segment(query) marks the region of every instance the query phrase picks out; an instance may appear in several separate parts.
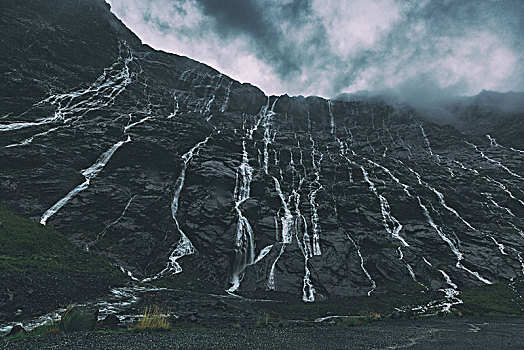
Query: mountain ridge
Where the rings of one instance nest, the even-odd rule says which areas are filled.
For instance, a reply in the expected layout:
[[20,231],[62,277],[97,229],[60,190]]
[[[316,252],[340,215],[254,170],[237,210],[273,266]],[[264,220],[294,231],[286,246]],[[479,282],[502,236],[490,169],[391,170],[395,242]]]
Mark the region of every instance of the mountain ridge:
[[332,298],[402,292],[440,291],[442,299],[428,307],[446,307],[459,303],[460,288],[496,283],[515,284],[524,274],[521,251],[524,207],[522,193],[521,114],[510,116],[517,126],[505,137],[508,128],[477,112],[473,136],[454,126],[440,126],[423,118],[412,107],[365,99],[348,102],[312,97],[266,96],[260,89],[246,83],[242,84],[205,65],[181,56],[155,51],[143,44],[112,14],[104,0],[34,2],[30,5],[47,10],[38,13],[15,1],[5,2],[1,25],[6,34],[2,43],[11,49],[1,55],[1,72],[6,78],[0,85],[0,135],[0,202],[8,208],[59,230],[88,250],[111,258],[128,276],[140,281],[153,281],[172,275],[209,289],[266,296],[282,292],[308,302]]

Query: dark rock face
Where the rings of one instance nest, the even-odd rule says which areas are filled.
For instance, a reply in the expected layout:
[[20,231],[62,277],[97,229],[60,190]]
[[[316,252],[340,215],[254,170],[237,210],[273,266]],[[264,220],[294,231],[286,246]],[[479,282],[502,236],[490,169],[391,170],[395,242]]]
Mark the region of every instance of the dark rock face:
[[334,297],[408,290],[445,290],[449,298],[462,287],[498,282],[511,283],[523,277],[524,203],[524,162],[518,138],[508,138],[506,144],[421,120],[412,109],[373,100],[346,102],[310,97],[266,96],[254,86],[239,83],[205,65],[180,56],[155,51],[144,45],[111,14],[103,0],[1,2],[2,42],[0,96],[0,203],[18,213],[50,225],[91,251],[108,256],[133,278],[147,281],[178,272],[206,281],[210,287],[243,293],[262,291],[288,292],[306,301]]
[[113,330],[118,330],[119,328],[120,321],[119,321],[118,317],[113,314],[106,316],[101,322],[101,326],[108,329]]

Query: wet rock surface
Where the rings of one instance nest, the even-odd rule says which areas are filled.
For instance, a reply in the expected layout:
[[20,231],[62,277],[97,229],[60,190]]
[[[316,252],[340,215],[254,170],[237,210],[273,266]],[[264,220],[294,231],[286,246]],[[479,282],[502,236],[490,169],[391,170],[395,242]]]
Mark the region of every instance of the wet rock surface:
[[0,85],[0,203],[19,214],[57,229],[88,251],[108,257],[134,280],[157,281],[172,274],[192,290],[228,292],[253,297],[273,298],[284,292],[296,301],[317,301],[350,296],[364,297],[404,291],[440,293],[444,301],[456,302],[457,293],[464,288],[493,283],[513,285],[524,277],[524,178],[522,113],[508,111],[511,128],[506,134],[499,123],[483,117],[480,128],[471,119],[472,127],[439,125],[420,117],[410,106],[395,106],[374,98],[350,102],[313,97],[265,96],[258,88],[232,80],[211,68],[187,58],[150,49],[118,21],[102,0],[69,1],[3,1],[0,26],[2,31],[1,73],[5,76]]

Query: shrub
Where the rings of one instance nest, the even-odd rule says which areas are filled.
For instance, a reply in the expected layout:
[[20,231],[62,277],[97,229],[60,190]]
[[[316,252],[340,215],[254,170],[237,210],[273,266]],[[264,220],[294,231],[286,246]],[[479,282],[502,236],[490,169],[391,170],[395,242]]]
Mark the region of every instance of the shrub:
[[152,307],[146,307],[138,323],[134,325],[131,329],[136,331],[147,330],[166,330],[170,329],[171,325],[166,314],[156,305]]
[[[65,332],[86,331],[92,329],[93,323],[92,319],[86,312],[75,307],[75,305],[69,305],[64,313],[61,318],[57,325],[57,329],[61,331]],[[50,333],[54,332],[50,330]]]

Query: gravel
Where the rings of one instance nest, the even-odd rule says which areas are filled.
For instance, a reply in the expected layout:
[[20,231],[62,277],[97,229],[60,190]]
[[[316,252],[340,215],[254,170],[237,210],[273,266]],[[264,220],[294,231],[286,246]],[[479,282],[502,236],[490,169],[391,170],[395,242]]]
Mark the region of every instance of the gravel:
[[401,348],[434,349],[524,349],[524,318],[500,317],[439,318],[410,320],[390,320],[357,327],[343,327],[331,325],[306,325],[278,328],[245,328],[235,329],[175,328],[171,331],[161,332],[121,333],[106,334],[94,332],[59,334],[14,340],[1,340],[0,345],[2,349],[181,349],[346,349],[354,348],[363,349],[397,349]]

